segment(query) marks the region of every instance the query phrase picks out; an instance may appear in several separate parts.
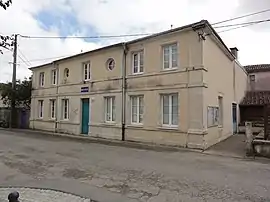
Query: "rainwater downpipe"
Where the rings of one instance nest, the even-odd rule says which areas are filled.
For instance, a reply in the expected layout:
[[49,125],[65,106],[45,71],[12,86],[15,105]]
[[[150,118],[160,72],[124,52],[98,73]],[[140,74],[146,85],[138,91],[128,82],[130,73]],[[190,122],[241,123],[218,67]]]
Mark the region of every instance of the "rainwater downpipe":
[[122,97],[122,103],[121,101],[122,109],[121,117],[122,127],[122,141],[125,141],[125,135],[126,117],[126,58],[128,50],[127,49],[127,44],[125,43],[123,43],[123,49],[122,66],[122,91],[121,89]]
[[55,131],[53,132],[57,133],[58,129],[58,109],[59,105],[58,107],[59,103],[58,99],[59,83],[59,67],[57,63],[56,65],[54,61],[53,64],[54,69],[56,69],[56,93],[55,108]]

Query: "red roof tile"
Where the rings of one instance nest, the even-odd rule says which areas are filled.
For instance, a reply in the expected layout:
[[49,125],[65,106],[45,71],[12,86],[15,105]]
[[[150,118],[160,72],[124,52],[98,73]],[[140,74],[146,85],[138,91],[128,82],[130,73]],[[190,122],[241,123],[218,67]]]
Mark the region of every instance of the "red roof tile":
[[261,105],[270,104],[270,91],[247,91],[245,95],[245,96],[240,104],[241,105]]
[[266,71],[270,71],[270,64],[257,64],[255,65],[250,65],[244,66],[247,72],[250,73],[261,72]]

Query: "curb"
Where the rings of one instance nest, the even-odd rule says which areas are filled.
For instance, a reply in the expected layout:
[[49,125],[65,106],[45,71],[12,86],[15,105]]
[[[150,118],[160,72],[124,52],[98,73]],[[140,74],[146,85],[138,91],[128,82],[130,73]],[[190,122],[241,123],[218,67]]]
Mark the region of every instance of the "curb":
[[39,130],[17,129],[12,129],[0,128],[0,131],[15,132],[26,135],[44,136],[56,138],[63,138],[75,141],[79,141],[79,142],[100,144],[112,146],[117,146],[131,148],[138,149],[151,150],[161,152],[192,152],[199,153],[203,154],[203,151],[198,149],[193,149],[181,147],[174,146],[160,145],[152,143],[145,143],[132,141],[128,141],[114,140],[102,138],[85,136],[81,135],[75,135],[51,132]]

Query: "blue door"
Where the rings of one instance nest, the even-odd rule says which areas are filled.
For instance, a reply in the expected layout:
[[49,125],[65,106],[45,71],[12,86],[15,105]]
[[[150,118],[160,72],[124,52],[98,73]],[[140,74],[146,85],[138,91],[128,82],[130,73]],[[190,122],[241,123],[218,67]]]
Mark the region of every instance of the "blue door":
[[232,113],[233,127],[233,134],[236,134],[237,132],[237,104],[233,103],[232,106]]
[[82,99],[82,122],[81,120],[82,126],[81,124],[82,128],[81,130],[82,134],[88,134],[89,130],[89,110],[90,112],[89,107],[89,99]]

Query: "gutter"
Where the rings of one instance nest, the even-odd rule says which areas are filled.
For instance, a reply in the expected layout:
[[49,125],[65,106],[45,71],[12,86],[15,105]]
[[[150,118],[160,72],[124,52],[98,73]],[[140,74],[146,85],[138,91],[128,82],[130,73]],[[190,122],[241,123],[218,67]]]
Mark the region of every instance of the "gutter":
[[127,48],[127,44],[125,43],[122,44],[123,48],[122,66],[122,91],[121,89],[122,99],[121,103],[122,107],[121,117],[122,127],[122,133],[121,138],[122,136],[122,141],[125,141],[125,136],[126,118],[126,58],[128,50]]
[[53,64],[53,66],[56,70],[56,95],[55,106],[55,110],[54,108],[55,112],[55,134],[58,130],[58,105],[59,101],[58,101],[59,85],[59,66],[54,63],[56,62],[51,63]]

